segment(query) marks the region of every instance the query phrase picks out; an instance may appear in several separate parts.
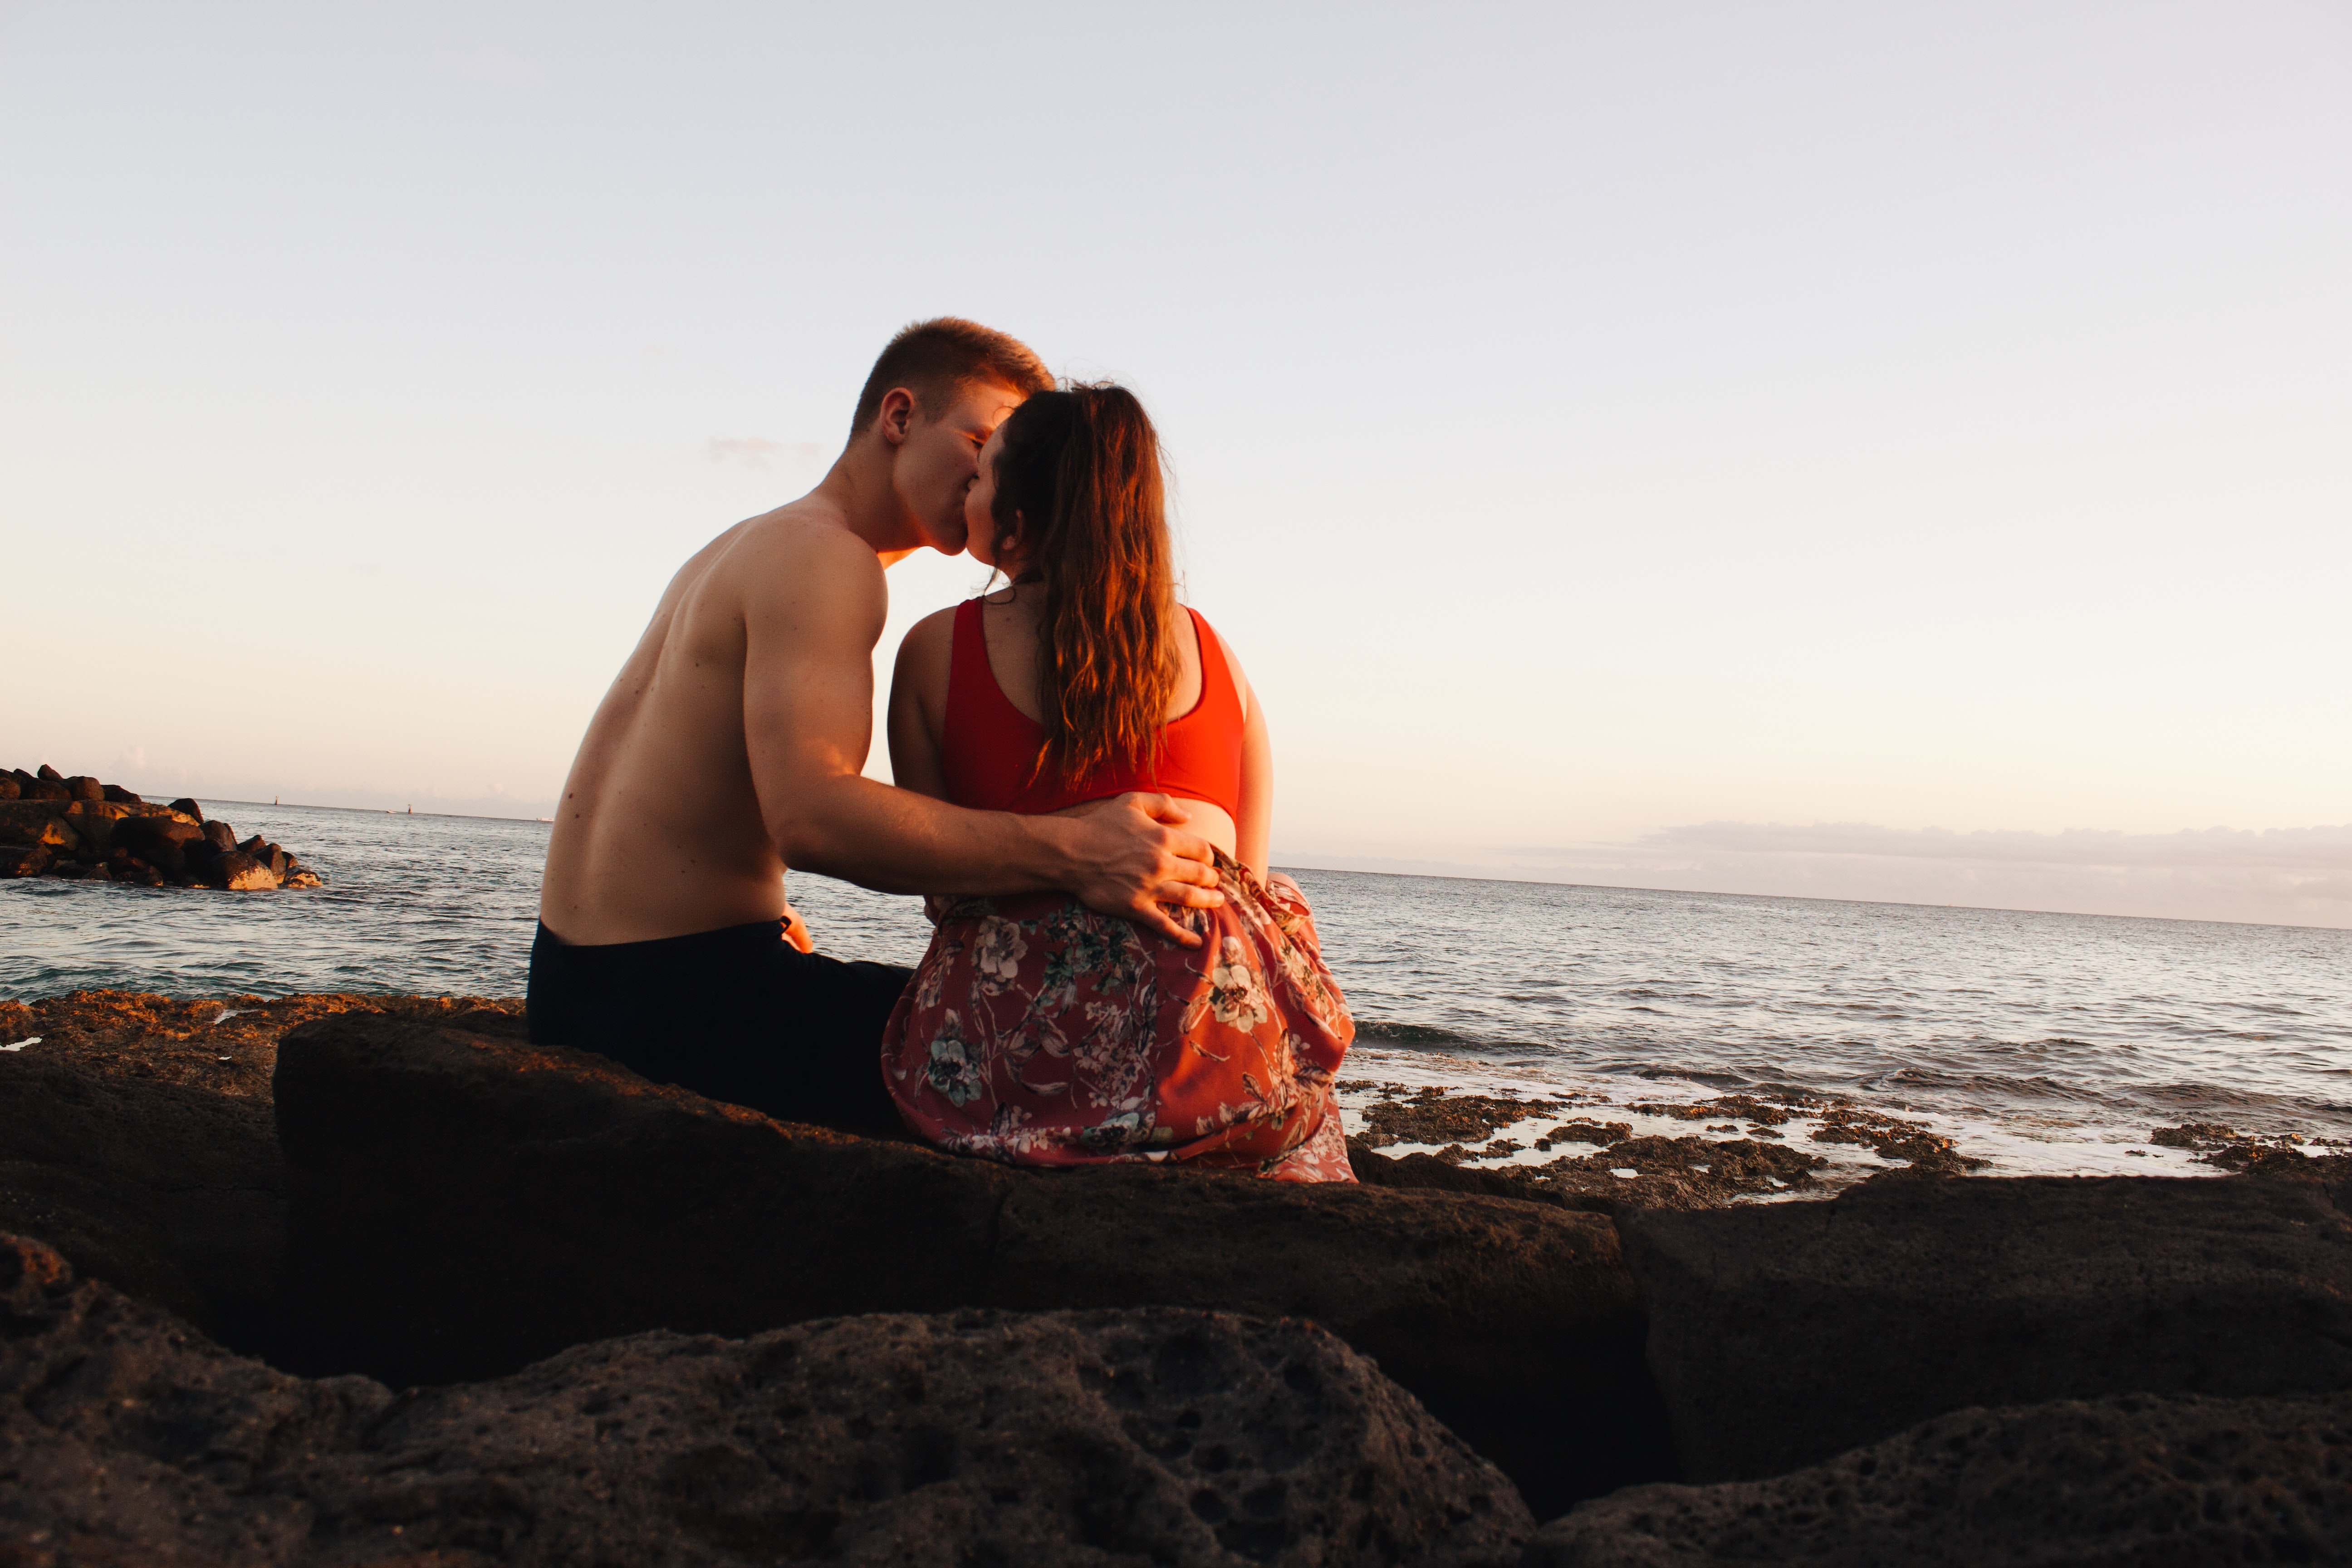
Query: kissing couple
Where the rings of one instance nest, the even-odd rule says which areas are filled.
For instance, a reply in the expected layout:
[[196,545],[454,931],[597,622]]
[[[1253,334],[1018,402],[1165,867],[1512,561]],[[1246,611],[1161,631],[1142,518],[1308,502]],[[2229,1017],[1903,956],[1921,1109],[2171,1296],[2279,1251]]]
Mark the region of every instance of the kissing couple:
[[[1354,1027],[1297,884],[1267,866],[1274,767],[1265,713],[1237,659],[1203,616],[1175,600],[1158,437],[1139,399],[1118,385],[1057,384],[1020,342],[965,320],[911,324],[887,345],[864,385],[845,449],[810,494],[725,531],[682,566],[588,726],[551,829],[527,997],[531,1039],[600,1052],[646,1077],[777,1116],[1034,1166],[1165,1160],[1292,1181],[1352,1181],[1332,1086]],[[788,867],[925,899],[933,937],[917,969],[823,956],[785,894]],[[872,654],[887,616],[887,567],[924,547],[988,565],[992,591],[918,622],[898,648],[887,721],[895,787],[862,776],[873,727]]]

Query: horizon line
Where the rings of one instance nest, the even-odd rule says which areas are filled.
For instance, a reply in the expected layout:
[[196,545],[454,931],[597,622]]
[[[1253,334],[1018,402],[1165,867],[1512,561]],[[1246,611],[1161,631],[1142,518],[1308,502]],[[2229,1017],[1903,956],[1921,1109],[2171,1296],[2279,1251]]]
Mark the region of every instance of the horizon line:
[[[1462,872],[1372,871],[1340,866],[1297,865],[1273,868],[1322,871],[1361,876],[1388,876],[1433,880],[1465,880],[1538,887],[1558,887],[1600,891],[1627,891],[1683,896],[1822,903],[1892,909],[1964,910],[1973,912],[2030,914],[2061,918],[2158,921],[2168,923],[2221,925],[2284,931],[2348,932],[2352,928],[2197,917],[2102,913],[1999,906],[1826,897],[1819,894],[1781,894],[1578,882]],[[420,816],[445,819],[550,824],[551,817],[495,816],[474,814],[310,805],[304,803],[244,801],[217,797],[222,805],[350,812],[360,815]],[[787,868],[787,875],[819,876],[824,873]]]

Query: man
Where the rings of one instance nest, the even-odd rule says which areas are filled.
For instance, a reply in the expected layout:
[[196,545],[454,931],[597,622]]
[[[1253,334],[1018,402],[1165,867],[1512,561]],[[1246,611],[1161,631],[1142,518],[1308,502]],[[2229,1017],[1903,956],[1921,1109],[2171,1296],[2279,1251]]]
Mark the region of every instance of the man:
[[787,866],[839,877],[884,891],[988,895],[1055,889],[1193,945],[1163,906],[1220,904],[1207,842],[1180,830],[1186,812],[1163,795],[1129,795],[1057,817],[969,811],[863,778],[872,713],[871,655],[887,613],[884,568],[923,546],[953,555],[965,548],[963,506],[983,443],[1015,406],[1052,379],[1026,346],[971,321],[947,318],[910,325],[889,342],[865,384],[846,448],[808,496],[726,531],[683,566],[593,720],[572,770],[551,838],[527,1003],[532,1040],[599,1051],[653,1079],[783,1116],[873,1132],[898,1129],[878,1068],[878,1037],[909,971],[818,956],[784,895]]

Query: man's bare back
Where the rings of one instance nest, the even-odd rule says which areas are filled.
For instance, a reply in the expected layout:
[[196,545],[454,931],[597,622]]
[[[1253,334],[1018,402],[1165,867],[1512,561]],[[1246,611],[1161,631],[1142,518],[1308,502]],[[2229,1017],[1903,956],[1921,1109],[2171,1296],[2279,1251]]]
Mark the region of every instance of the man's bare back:
[[1191,943],[1163,905],[1219,903],[1206,841],[1181,830],[1185,811],[1161,796],[1129,796],[1075,816],[1041,818],[964,810],[862,777],[871,737],[873,651],[887,614],[885,566],[925,545],[953,554],[964,547],[961,500],[987,437],[1024,395],[999,383],[960,385],[929,412],[904,388],[891,391],[823,483],[806,497],[731,528],[694,556],[672,580],[646,631],[593,717],[565,787],[544,872],[541,921],[558,942],[572,946],[649,942],[776,919],[784,914],[786,866],[835,875],[887,891],[993,893],[1057,888]]
[[[542,893],[541,920],[565,942],[577,945],[646,941],[782,917],[785,910],[784,865],[751,766],[746,708],[748,625],[757,615],[793,614],[808,598],[834,601],[864,660],[884,626],[887,595],[879,559],[850,532],[840,511],[813,496],[734,526],[704,547],[673,577],[648,627],[593,716],[574,764],[552,832]],[[868,737],[860,732],[854,746],[860,768]],[[805,671],[815,683],[841,671]]]

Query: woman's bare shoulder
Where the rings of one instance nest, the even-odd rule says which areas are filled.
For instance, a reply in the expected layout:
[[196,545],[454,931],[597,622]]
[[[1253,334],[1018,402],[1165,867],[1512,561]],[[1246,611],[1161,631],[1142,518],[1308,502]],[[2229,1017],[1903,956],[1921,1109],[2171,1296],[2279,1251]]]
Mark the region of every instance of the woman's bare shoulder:
[[944,649],[951,644],[958,606],[950,606],[925,616],[909,627],[901,643],[901,653]]

